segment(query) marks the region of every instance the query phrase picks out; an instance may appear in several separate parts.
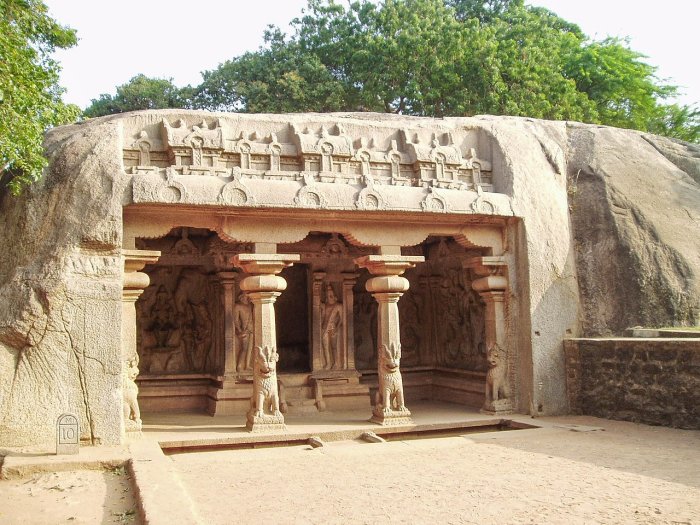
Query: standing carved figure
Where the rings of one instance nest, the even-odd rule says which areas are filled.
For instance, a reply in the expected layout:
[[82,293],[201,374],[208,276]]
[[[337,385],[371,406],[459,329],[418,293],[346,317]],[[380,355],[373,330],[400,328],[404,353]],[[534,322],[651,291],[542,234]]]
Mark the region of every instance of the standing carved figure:
[[165,287],[161,285],[156,294],[156,300],[150,312],[151,322],[149,328],[155,336],[156,342],[158,348],[167,348],[170,337],[176,327],[175,318],[176,314],[175,309],[172,304],[170,296]]
[[234,326],[236,335],[238,338],[238,347],[239,351],[237,361],[237,371],[249,370],[251,367],[251,361],[253,357],[253,347],[254,339],[253,332],[254,328],[253,313],[253,307],[247,295],[243,292],[238,295],[238,301],[234,307]]
[[343,319],[343,306],[338,300],[332,287],[329,283],[326,288],[326,301],[321,305],[322,351],[325,369],[343,369],[342,346],[339,341]]
[[280,408],[276,368],[279,357],[276,348],[266,346],[264,347],[256,347],[255,352],[253,395],[251,402],[251,410],[248,417],[249,422],[252,418],[254,422],[268,423],[283,422],[283,417]]
[[140,411],[137,398],[138,394],[138,387],[135,382],[135,378],[139,375],[138,362],[138,356],[135,355],[126,361],[126,365],[123,375],[123,404],[125,427],[126,431],[140,431],[142,424],[140,416]]
[[379,388],[377,392],[375,400],[374,415],[378,417],[395,416],[410,416],[410,412],[406,407],[404,401],[404,395],[401,375],[400,370],[401,349],[400,344],[396,344],[392,342],[390,346],[382,344],[379,350]]
[[484,410],[496,410],[498,403],[502,404],[510,395],[507,379],[506,353],[498,344],[494,344],[488,348],[487,355],[487,360],[489,367],[486,376],[485,401]]

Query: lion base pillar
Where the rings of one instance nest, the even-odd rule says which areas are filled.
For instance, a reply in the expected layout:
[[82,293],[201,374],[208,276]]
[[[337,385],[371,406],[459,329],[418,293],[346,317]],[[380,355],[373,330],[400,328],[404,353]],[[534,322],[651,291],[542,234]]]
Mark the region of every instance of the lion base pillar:
[[511,398],[511,385],[512,379],[509,373],[509,358],[505,342],[505,297],[508,284],[505,263],[501,257],[486,256],[473,258],[464,263],[465,269],[471,269],[476,278],[472,283],[473,289],[478,292],[485,303],[485,335],[487,350],[488,368],[485,387],[485,400],[480,413],[491,415],[507,415],[513,413],[513,402]]
[[284,417],[280,411],[280,399],[276,371],[276,365],[278,360],[274,303],[287,285],[286,281],[278,275],[282,270],[300,259],[299,255],[267,253],[245,253],[234,256],[233,263],[249,275],[241,281],[240,288],[249,297],[254,309],[254,348],[253,393],[251,400],[251,407],[248,413],[246,427],[250,432],[285,431]]
[[409,281],[400,275],[425,259],[421,256],[403,256],[399,254],[386,254],[366,256],[355,260],[358,266],[366,268],[374,276],[367,281],[366,288],[378,302],[378,326],[377,337],[378,349],[378,378],[379,386],[373,408],[373,415],[369,421],[385,426],[408,425],[412,424],[411,414],[405,404],[400,365],[401,351],[398,300],[409,287]]

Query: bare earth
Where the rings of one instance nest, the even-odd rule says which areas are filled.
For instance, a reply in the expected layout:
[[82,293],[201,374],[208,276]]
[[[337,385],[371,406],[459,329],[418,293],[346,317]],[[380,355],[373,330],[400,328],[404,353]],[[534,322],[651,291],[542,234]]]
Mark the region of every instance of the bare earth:
[[307,446],[193,453],[171,456],[205,524],[245,523],[679,523],[700,523],[700,433],[587,418],[551,418],[549,422],[605,427],[606,431],[585,431],[587,427],[536,429],[377,444],[339,441],[314,450]]
[[138,525],[139,521],[129,479],[121,468],[114,471],[97,471],[87,470],[36,474],[29,478],[14,480],[0,480],[0,521],[3,525],[104,524],[125,524]]
[[[317,450],[307,446],[185,453],[168,457],[204,524],[257,523],[491,523],[508,524],[531,523],[633,523],[700,524],[700,432],[654,427],[582,417],[536,419],[549,427],[544,428],[372,444],[352,441],[329,443]],[[130,481],[122,468],[115,471],[82,471],[41,474],[19,480],[0,481],[0,524],[46,524],[139,523]],[[176,516],[157,516],[167,522]]]

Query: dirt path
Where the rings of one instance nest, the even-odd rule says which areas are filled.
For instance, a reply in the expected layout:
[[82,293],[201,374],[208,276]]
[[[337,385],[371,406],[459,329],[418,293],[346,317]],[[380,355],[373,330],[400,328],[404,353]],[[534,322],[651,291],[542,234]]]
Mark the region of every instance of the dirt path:
[[528,430],[448,438],[374,444],[332,443],[318,449],[302,446],[290,448],[195,453],[172,456],[187,489],[206,523],[289,523],[700,523],[700,433],[583,418],[556,420],[558,423],[605,426],[606,431],[574,432],[565,428]]
[[14,480],[0,480],[0,521],[3,525],[106,524],[124,524],[139,525],[139,521],[130,482],[123,469],[112,471],[76,471],[36,474],[29,478]]

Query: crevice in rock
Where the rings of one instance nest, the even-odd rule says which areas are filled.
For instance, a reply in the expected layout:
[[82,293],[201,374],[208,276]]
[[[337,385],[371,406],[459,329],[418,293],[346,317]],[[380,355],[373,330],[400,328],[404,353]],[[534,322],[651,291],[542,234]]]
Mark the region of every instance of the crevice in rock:
[[[87,384],[84,359],[85,359],[85,351],[79,351],[70,331],[66,329],[66,333],[69,339],[71,350],[76,361],[79,382],[83,400],[83,407],[85,411],[85,415],[90,433],[90,439],[91,445],[95,445],[96,441],[94,429],[94,423],[92,417],[92,411],[90,403],[89,390]],[[85,326],[83,326],[83,331],[85,334]],[[84,316],[83,318],[83,325],[84,323]],[[81,362],[81,355],[83,359]]]

